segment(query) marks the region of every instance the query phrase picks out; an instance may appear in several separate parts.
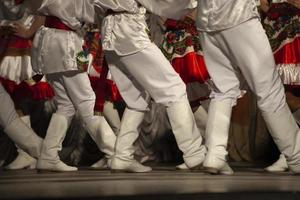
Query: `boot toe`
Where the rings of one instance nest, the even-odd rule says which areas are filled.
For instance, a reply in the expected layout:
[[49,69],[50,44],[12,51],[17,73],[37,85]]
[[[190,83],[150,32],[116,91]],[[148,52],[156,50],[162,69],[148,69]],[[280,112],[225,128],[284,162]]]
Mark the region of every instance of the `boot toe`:
[[189,169],[187,165],[184,163],[181,164],[176,166],[176,169],[179,170],[188,170]]
[[4,168],[7,170],[14,170],[29,169],[35,169],[36,165],[36,159],[28,155],[29,156],[24,156],[23,154],[19,154],[15,160]]
[[117,159],[119,160],[114,159],[112,162],[112,167],[111,165],[112,172],[122,172],[139,173],[144,173],[152,171],[152,168],[147,166],[142,165],[142,164],[135,160],[126,161]]
[[109,169],[108,162],[107,164],[108,160],[105,158],[103,158],[101,159],[90,167],[93,169],[96,170],[105,170]]
[[37,168],[39,171],[43,171],[60,172],[67,172],[78,171],[78,169],[77,167],[69,166],[64,163],[61,161],[59,161],[55,163],[43,160],[38,160],[37,167]]

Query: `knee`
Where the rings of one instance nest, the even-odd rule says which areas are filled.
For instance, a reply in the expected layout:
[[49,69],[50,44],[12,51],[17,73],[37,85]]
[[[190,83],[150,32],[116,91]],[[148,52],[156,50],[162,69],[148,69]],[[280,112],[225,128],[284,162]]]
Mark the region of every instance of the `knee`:
[[15,111],[11,112],[3,113],[2,112],[1,110],[0,119],[0,125],[5,129],[12,124],[12,122],[16,120],[18,117],[17,113]]
[[150,98],[149,101],[143,98],[139,98],[139,99],[133,101],[133,100],[126,101],[126,103],[127,107],[133,110],[142,111],[140,112],[147,111],[149,110],[149,106]]
[[159,103],[165,106],[169,106],[174,103],[176,102],[180,102],[186,99],[187,99],[186,85],[184,83],[181,79],[176,82],[172,83],[174,84],[167,86],[169,87],[160,88],[154,92],[153,98],[156,103]]
[[0,125],[4,128],[5,128],[11,124],[18,116],[14,107],[14,105],[8,94],[4,92],[3,94],[0,94],[0,103],[1,101],[0,108]]
[[242,97],[245,94],[238,88],[227,91],[228,92],[223,93],[223,92],[212,91],[210,95],[210,98],[215,100],[218,101],[222,101],[226,100],[227,101],[231,101],[231,106],[235,106],[237,103],[237,99]]
[[69,123],[75,115],[76,111],[73,105],[71,103],[70,105],[58,106],[56,113],[64,116],[68,119]]
[[267,113],[276,112],[282,108],[283,108],[286,103],[286,99],[283,85],[282,84],[278,84],[278,85],[273,87],[273,88],[262,95],[258,95],[258,105],[261,111]]

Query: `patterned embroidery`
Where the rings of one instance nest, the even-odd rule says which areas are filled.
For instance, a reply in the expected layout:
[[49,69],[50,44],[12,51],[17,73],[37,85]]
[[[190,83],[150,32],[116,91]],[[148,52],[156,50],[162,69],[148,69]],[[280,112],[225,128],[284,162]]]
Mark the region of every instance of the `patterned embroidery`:
[[266,18],[265,19],[263,24],[269,39],[273,52],[275,52],[279,49],[284,45],[300,35],[300,10],[294,6],[290,4],[286,3],[275,3],[277,4],[272,4],[272,6],[269,11]]
[[167,20],[166,24],[167,28],[167,30],[164,36],[163,41],[162,48],[161,46],[162,51],[169,61],[177,57],[182,57],[186,55],[187,53],[192,52],[196,52],[202,55],[202,49],[200,44],[200,40],[198,32],[195,26],[195,22],[192,18],[187,17],[183,20],[178,21],[172,20]]

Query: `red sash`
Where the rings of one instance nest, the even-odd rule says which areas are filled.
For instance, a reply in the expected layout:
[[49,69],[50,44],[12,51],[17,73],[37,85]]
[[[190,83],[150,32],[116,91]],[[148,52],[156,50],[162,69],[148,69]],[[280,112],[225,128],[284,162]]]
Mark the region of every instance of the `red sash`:
[[69,27],[61,21],[58,17],[50,16],[46,16],[45,25],[44,25],[45,27],[57,29],[69,31],[75,31]]

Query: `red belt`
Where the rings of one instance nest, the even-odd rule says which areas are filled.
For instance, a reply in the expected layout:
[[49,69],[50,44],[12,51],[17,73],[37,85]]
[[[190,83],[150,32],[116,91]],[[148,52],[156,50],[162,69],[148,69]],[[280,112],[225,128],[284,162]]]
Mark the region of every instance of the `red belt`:
[[75,31],[69,27],[61,21],[58,17],[50,16],[46,16],[45,25],[44,25],[45,27],[57,29],[69,31]]

